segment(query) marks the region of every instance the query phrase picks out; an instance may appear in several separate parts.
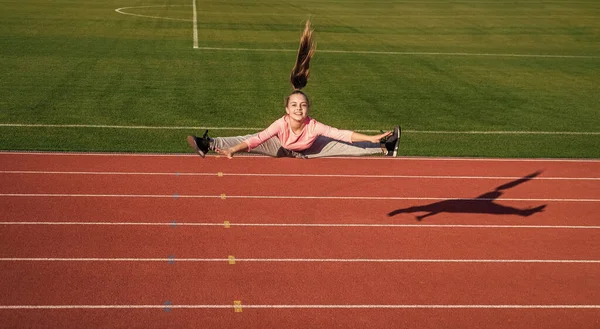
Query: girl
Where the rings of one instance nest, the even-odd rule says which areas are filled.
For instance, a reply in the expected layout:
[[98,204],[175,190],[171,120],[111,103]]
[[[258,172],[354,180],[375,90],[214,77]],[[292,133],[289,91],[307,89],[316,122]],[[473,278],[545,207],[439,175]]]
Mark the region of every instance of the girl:
[[296,63],[292,71],[290,80],[294,90],[285,100],[285,115],[271,124],[268,128],[257,134],[244,136],[210,138],[207,130],[202,137],[188,136],[187,143],[203,158],[210,149],[231,159],[236,152],[252,152],[277,157],[312,158],[334,156],[356,156],[378,154],[382,153],[389,156],[396,156],[401,133],[400,127],[396,126],[393,130],[380,134],[371,136],[347,130],[341,130],[323,124],[308,116],[310,105],[308,97],[301,89],[305,87],[308,81],[310,60],[315,52],[315,45],[309,20],[307,22],[301,38]]

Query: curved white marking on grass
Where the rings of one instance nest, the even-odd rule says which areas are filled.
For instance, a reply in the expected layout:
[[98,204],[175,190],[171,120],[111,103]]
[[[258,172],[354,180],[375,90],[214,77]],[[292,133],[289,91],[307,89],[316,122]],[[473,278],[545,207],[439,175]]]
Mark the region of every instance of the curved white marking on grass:
[[125,15],[140,17],[156,19],[160,19],[178,21],[184,21],[188,22],[193,20],[191,19],[185,19],[173,18],[158,16],[146,15],[129,13],[124,11],[125,10],[129,9],[150,8],[174,7],[176,6],[181,7],[189,7],[189,5],[168,5],[170,6],[162,5],[152,5],[150,6],[140,6],[124,7],[115,9],[115,12]]
[[[0,127],[44,128],[81,128],[104,129],[145,129],[168,130],[223,130],[246,131],[262,131],[265,127],[228,127],[222,126],[218,127],[212,126],[150,126],[142,125],[138,126],[132,125],[104,125],[82,124],[38,124],[16,123],[0,123]],[[518,135],[600,135],[600,132],[553,131],[446,131],[424,130],[417,130],[403,129],[402,133],[429,134],[458,134],[505,135],[509,135],[513,134]],[[372,129],[353,129],[354,131],[361,132],[380,133],[380,130]]]
[[[21,174],[44,175],[135,175],[162,176],[216,176],[221,177],[231,176],[252,177],[304,177],[331,178],[377,178],[420,179],[445,179],[468,180],[508,180],[523,179],[523,177],[511,176],[458,176],[436,175],[375,175],[353,174],[308,174],[264,173],[223,173],[219,176],[219,173],[209,172],[150,172],[108,172],[76,171],[39,171],[17,170],[0,170],[0,174]],[[600,180],[600,177],[538,177],[527,178],[529,180],[588,180],[593,181]]]

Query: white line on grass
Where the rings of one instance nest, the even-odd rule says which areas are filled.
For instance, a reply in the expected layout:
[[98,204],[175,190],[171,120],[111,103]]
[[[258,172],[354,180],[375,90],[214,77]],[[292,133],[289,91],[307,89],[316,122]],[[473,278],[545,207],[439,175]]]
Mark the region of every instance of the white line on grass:
[[[316,263],[583,263],[600,264],[600,260],[586,260],[558,259],[383,259],[361,258],[235,258],[235,262],[260,262],[289,263],[318,262]],[[164,258],[65,258],[67,257],[57,258],[47,257],[41,258],[28,258],[21,257],[17,258],[0,258],[0,261],[7,262],[174,262],[229,262],[231,258],[176,258],[172,257]]]
[[[498,5],[498,1],[462,0],[440,1],[421,1],[423,0],[416,1],[412,0],[406,1],[397,1],[397,0],[393,3],[410,4],[410,5],[417,4],[454,4],[458,3],[471,4],[491,4]],[[561,1],[543,0],[535,0],[531,1],[519,1],[519,4],[531,4],[538,5],[546,3],[563,4],[597,4],[597,2],[591,1],[573,1],[565,0]],[[379,3],[388,4],[393,1],[385,0],[380,1],[373,1],[369,3]],[[364,1],[358,0],[356,1],[344,1],[347,3],[364,3]],[[325,2],[316,0],[315,2]],[[312,2],[311,0],[306,2]]]
[[[324,53],[359,54],[388,55],[402,55],[425,56],[477,56],[500,57],[546,58],[566,58],[595,59],[600,58],[598,55],[565,55],[539,54],[483,53],[447,52],[405,52],[383,51],[359,51],[337,50],[317,50],[317,52]],[[197,18],[196,1],[192,0],[194,33],[194,49],[205,50],[232,51],[246,51],[269,52],[298,52],[294,49],[260,48],[219,47],[198,47],[197,26]],[[151,6],[145,6],[125,7],[114,9],[117,13],[131,16],[180,21],[189,21],[189,19],[181,19],[157,16],[145,15],[129,13],[123,10],[130,9],[139,8],[168,7],[163,5],[155,5]],[[333,17],[343,17],[345,16],[333,15]],[[186,5],[178,5],[181,6],[188,6]]]
[[[446,15],[431,15],[409,14],[383,15],[342,14],[311,13],[309,17],[328,18],[353,18],[376,19],[380,21],[383,19],[393,19],[412,18],[429,19],[433,18],[438,19],[448,19],[452,20],[464,18],[494,19],[495,18],[518,18],[530,20],[533,19],[550,19],[575,17],[578,19],[597,19],[599,16],[587,15],[579,15],[575,13],[571,14],[556,14],[552,13],[544,15],[501,15],[473,14],[461,14],[453,15],[451,11]],[[203,14],[210,16],[252,16],[275,17],[307,17],[307,13],[286,13],[264,12],[257,13],[247,12],[229,12],[205,11]]]
[[[480,228],[491,229],[593,229],[600,229],[600,226],[550,225],[488,225],[466,224],[365,224],[357,223],[353,224],[345,223],[230,223],[227,224],[232,227],[314,227],[337,228],[352,228],[356,227],[371,228],[454,228],[478,229]],[[216,223],[168,222],[69,222],[0,222],[0,225],[51,225],[98,226],[184,226],[219,227],[224,227],[224,222]]]
[[51,193],[2,193],[0,197],[31,197],[70,198],[74,197],[95,198],[152,198],[156,199],[163,198],[172,198],[191,199],[195,198],[206,199],[290,199],[298,200],[302,199],[325,200],[406,200],[429,201],[507,201],[540,202],[576,202],[591,203],[600,202],[600,199],[566,198],[465,198],[443,197],[391,197],[383,196],[379,197],[359,196],[288,196],[278,195],[274,196],[264,195],[192,195],[166,194],[63,194],[59,193],[55,194]]
[[[589,15],[588,16],[573,14],[556,14],[552,13],[545,15],[484,15],[480,14],[442,15],[429,15],[409,14],[387,15],[373,15],[351,14],[332,14],[322,13],[324,14],[311,13],[310,17],[323,17],[344,18],[351,17],[355,18],[380,19],[423,18],[446,18],[451,19],[475,17],[488,19],[489,18],[504,18],[549,19],[575,16],[580,19],[586,19],[597,18],[597,16]],[[307,13],[288,13],[266,12],[255,13],[249,12],[232,12],[204,11],[203,14],[211,16],[248,16],[279,17],[307,17]],[[115,12],[125,15],[158,19],[185,21],[191,21],[188,19],[178,19],[161,16],[145,15],[126,12],[127,9],[154,8],[177,7],[186,7],[189,5],[149,5],[147,6],[136,6],[124,7],[115,9]]]
[[[543,58],[586,59],[599,59],[600,55],[564,55],[542,54],[525,54],[503,53],[476,53],[454,52],[408,52],[386,51],[377,51],[357,50],[353,51],[349,50],[316,50],[320,53],[356,54],[385,55],[398,55],[421,56],[466,56],[489,57]],[[251,48],[229,47],[199,47],[198,50],[221,51],[248,52],[297,52],[297,50],[290,49],[270,48]]]
[[[265,128],[253,127],[221,127],[199,126],[147,126],[143,125],[139,126],[131,125],[104,125],[82,124],[38,124],[16,123],[0,123],[0,127],[44,128],[90,128],[113,129],[145,129],[168,130],[224,130],[247,131],[261,131]],[[587,132],[565,131],[455,131],[417,130],[403,129],[402,133],[437,134],[458,134],[507,135],[513,134],[520,135],[600,135],[600,132]],[[363,132],[380,132],[380,130],[370,129],[354,129],[354,131]]]
[[[37,171],[15,170],[0,170],[0,174],[21,174],[44,175],[130,175],[167,176],[209,176],[224,177],[228,176],[253,177],[298,177],[337,178],[363,178],[418,179],[446,179],[469,180],[507,180],[524,179],[523,177],[511,176],[458,176],[436,175],[372,175],[350,174],[301,174],[269,173],[228,173],[224,172],[214,173],[166,172],[103,172],[81,171]],[[600,180],[600,177],[534,177],[525,179],[530,180],[586,180],[595,181]]]
[[68,309],[235,309],[339,309],[599,309],[600,305],[586,304],[567,304],[563,305],[557,304],[471,304],[311,304],[303,304],[291,305],[287,304],[273,305],[249,304],[237,305],[231,304],[184,304],[180,305],[172,304],[142,305],[0,305],[0,309],[9,310],[45,310]]
[[196,0],[192,0],[193,4],[193,48],[196,49],[198,48],[198,36],[197,17],[197,13]]

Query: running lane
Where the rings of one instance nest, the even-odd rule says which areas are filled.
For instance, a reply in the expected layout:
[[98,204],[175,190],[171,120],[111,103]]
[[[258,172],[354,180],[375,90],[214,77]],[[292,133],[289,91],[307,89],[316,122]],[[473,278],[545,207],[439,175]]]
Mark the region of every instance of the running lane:
[[[492,328],[593,328],[599,325],[600,240],[598,234],[598,161],[376,158],[296,160],[247,157],[232,159],[192,156],[32,154],[0,153],[1,205],[0,290],[6,292],[0,306],[0,313],[8,327],[174,327],[354,327],[387,328],[391,325],[428,328],[473,326]],[[325,226],[301,226],[318,223]]]

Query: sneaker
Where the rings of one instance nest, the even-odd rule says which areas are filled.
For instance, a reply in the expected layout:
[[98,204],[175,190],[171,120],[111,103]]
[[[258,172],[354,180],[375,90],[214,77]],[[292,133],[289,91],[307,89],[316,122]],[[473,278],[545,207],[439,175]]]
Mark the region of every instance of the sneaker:
[[207,129],[205,133],[204,133],[203,137],[189,136],[187,137],[187,141],[188,145],[194,149],[203,159],[208,152],[210,148],[210,138],[208,135],[208,131]]
[[396,126],[393,131],[393,134],[386,139],[384,143],[386,151],[386,156],[393,156],[393,157],[397,156],[399,145],[401,134],[401,130],[400,126]]

